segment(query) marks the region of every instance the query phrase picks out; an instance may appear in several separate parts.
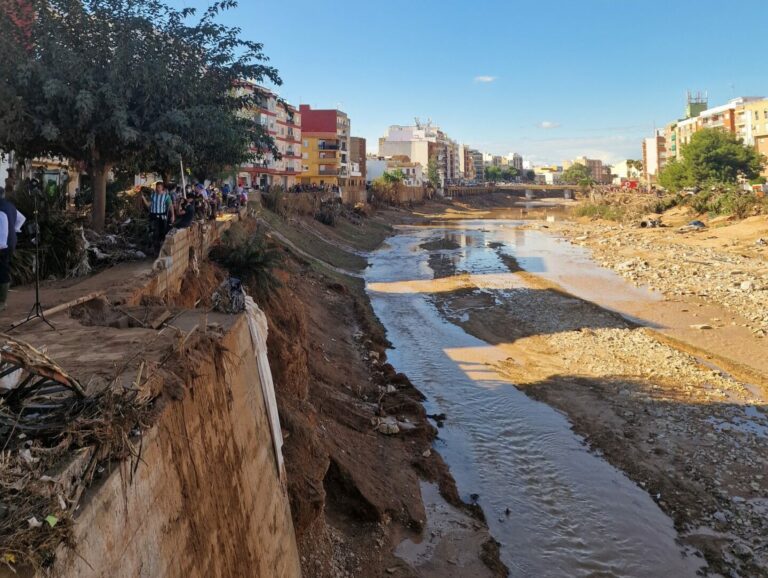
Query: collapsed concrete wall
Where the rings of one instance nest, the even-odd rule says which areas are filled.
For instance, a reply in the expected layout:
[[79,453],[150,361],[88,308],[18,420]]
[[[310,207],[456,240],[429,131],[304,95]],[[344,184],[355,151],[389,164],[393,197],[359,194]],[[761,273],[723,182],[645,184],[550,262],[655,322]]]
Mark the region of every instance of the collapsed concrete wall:
[[[266,348],[266,318],[252,303],[248,314],[228,315],[192,309],[183,312],[164,330],[99,328],[105,341],[108,333],[151,342],[157,337],[158,347],[171,347],[162,356],[185,370],[168,375],[153,370],[157,362],[147,364],[148,378],[167,382],[154,384],[152,391],[163,391],[156,419],[148,430],[141,432],[139,460],[105,465],[101,480],[87,491],[72,522],[71,543],[59,547],[54,565],[44,575],[58,577],[86,576],[133,577],[217,577],[248,576],[268,578],[294,578],[300,576],[300,566],[282,462],[282,439],[276,411]],[[238,216],[233,214],[231,221],[198,224],[169,236],[152,271],[131,286],[122,287],[104,297],[109,303],[140,303],[144,298],[164,300],[179,289],[185,276]],[[74,317],[61,322],[73,334],[81,328]],[[129,359],[137,352],[126,347],[122,358]],[[87,347],[98,356],[100,346],[91,342]]]
[[301,574],[286,491],[275,454],[266,407],[259,378],[259,368],[245,315],[225,316],[233,322],[210,355],[194,364],[195,375],[181,400],[168,402],[153,428],[144,434],[140,465],[133,473],[125,463],[116,468],[83,506],[74,524],[74,549],[63,549],[52,572],[53,576],[168,577],[207,577],[249,576],[294,578]]
[[208,251],[235,222],[245,213],[244,208],[240,213],[226,214],[224,219],[211,222],[193,223],[190,227],[172,230],[167,237],[153,266],[153,274],[148,283],[141,288],[130,301],[134,301],[145,296],[164,298],[179,291],[182,280],[190,267],[195,267],[199,259],[205,258]]

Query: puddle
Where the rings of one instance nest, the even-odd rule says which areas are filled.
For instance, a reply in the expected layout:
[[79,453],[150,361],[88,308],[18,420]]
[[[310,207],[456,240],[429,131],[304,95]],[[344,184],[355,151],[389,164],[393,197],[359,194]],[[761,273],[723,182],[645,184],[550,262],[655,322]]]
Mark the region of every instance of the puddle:
[[499,349],[473,337],[442,318],[429,297],[433,291],[453,290],[453,278],[434,280],[428,253],[418,245],[450,235],[460,248],[443,252],[455,256],[456,275],[465,272],[474,280],[489,280],[488,286],[494,289],[521,285],[488,243],[500,242],[526,268],[530,267],[585,299],[602,293],[603,298],[621,300],[640,290],[649,299],[654,295],[632,287],[617,275],[589,262],[587,252],[534,231],[515,229],[510,221],[471,221],[443,228],[402,228],[386,247],[374,253],[365,276],[375,312],[384,324],[395,349],[388,354],[391,364],[406,374],[427,397],[428,414],[444,413],[448,416],[436,445],[449,465],[465,500],[477,493],[494,537],[502,544],[502,558],[514,577],[607,576],[620,577],[695,576],[701,560],[683,554],[672,523],[650,497],[618,470],[588,450],[561,413],[526,396],[492,368],[507,357]]
[[478,532],[483,526],[460,510],[446,502],[439,493],[438,487],[434,484],[421,482],[421,492],[427,515],[425,528],[420,537],[404,539],[396,548],[395,554],[414,568],[420,570],[421,574],[443,578],[453,577],[460,578],[486,575],[487,571],[482,565],[477,554],[482,548],[483,534]]

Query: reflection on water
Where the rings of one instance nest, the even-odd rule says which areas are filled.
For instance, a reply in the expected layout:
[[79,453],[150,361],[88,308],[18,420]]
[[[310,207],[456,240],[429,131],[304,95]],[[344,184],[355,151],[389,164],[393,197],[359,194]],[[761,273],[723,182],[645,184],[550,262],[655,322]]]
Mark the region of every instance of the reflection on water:
[[[454,257],[457,276],[469,281],[488,280],[492,289],[502,291],[520,284],[501,260],[497,251],[509,252],[523,267],[534,266],[545,276],[586,293],[599,293],[619,282],[625,291],[633,291],[619,278],[594,266],[579,250],[534,231],[519,231],[511,222],[477,221],[461,223],[465,230],[432,228],[403,228],[384,248],[373,254],[366,276],[374,308],[395,347],[389,356],[392,365],[406,373],[428,398],[428,412],[448,415],[437,445],[448,463],[466,500],[470,493],[478,493],[493,535],[502,543],[502,557],[514,576],[694,576],[698,562],[682,556],[671,520],[662,513],[648,495],[612,466],[586,449],[582,439],[572,432],[566,417],[546,405],[528,398],[492,368],[506,357],[500,350],[465,333],[462,329],[442,318],[430,299],[431,290],[451,290],[457,277],[434,281],[428,251],[418,248],[421,243],[452,234],[461,248],[432,252]],[[504,243],[503,247],[491,248],[492,243]],[[458,243],[459,236],[472,241]]]

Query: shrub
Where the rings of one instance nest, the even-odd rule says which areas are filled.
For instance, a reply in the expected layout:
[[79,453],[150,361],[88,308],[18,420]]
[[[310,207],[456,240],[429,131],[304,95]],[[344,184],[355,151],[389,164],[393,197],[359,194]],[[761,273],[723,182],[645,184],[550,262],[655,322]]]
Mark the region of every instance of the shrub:
[[330,226],[335,226],[337,220],[341,212],[341,204],[334,200],[322,202],[319,208],[315,214],[315,219],[324,224]]
[[282,217],[287,216],[288,210],[286,195],[282,187],[276,186],[272,186],[268,191],[262,192],[262,202],[265,208]]
[[221,243],[213,248],[210,253],[210,258],[229,272],[230,275],[239,279],[259,298],[268,299],[273,290],[280,286],[279,280],[274,276],[273,271],[282,261],[282,256],[279,250],[269,245],[266,237],[258,233],[246,238],[241,231],[237,230],[230,234],[224,234]]
[[17,208],[28,219],[23,231],[19,236],[11,267],[11,274],[14,284],[19,285],[31,283],[34,279],[34,266],[35,242],[39,241],[39,273],[41,279],[66,277],[81,261],[85,248],[80,225],[75,219],[60,211],[57,199],[44,195],[38,195],[38,215],[40,235],[32,235],[35,202],[33,195],[20,187],[16,193],[14,200]]
[[577,216],[605,219],[605,220],[620,221],[625,217],[625,210],[623,207],[607,203],[595,203],[589,202],[578,207],[575,212]]

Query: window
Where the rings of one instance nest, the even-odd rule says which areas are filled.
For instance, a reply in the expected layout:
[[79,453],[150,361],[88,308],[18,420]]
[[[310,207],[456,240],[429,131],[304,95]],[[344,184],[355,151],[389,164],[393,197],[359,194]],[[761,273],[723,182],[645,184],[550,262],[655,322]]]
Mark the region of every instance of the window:
[[303,140],[303,145],[304,147],[308,147],[309,146],[308,144],[308,140]]
[[308,159],[308,153],[304,152],[303,154],[302,152],[302,159]]

